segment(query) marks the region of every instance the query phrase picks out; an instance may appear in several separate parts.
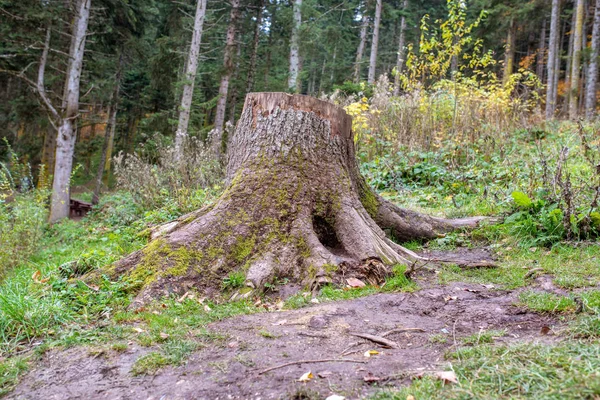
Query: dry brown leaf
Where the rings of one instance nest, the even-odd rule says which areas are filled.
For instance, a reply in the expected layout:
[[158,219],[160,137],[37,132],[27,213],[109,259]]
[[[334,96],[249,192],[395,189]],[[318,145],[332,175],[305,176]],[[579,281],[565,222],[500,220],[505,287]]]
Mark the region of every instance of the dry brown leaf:
[[159,335],[161,339],[165,340],[169,338],[171,336],[168,334],[163,332],[162,331]]
[[311,371],[308,371],[308,372],[302,375],[298,380],[300,382],[307,382],[314,378],[314,376]]
[[547,326],[543,326],[540,331],[541,334],[544,335],[548,335],[550,332],[550,328]]
[[434,373],[434,376],[443,381],[445,384],[450,383],[458,383],[458,380],[454,371],[438,371]]
[[364,382],[370,383],[377,382],[381,381],[381,378],[376,376],[370,375],[368,375],[363,378]]
[[347,283],[350,287],[355,288],[365,287],[366,285],[364,282],[358,279],[354,278],[350,278],[346,279]]
[[36,270],[32,275],[32,280],[37,283],[40,283],[41,273],[39,270]]

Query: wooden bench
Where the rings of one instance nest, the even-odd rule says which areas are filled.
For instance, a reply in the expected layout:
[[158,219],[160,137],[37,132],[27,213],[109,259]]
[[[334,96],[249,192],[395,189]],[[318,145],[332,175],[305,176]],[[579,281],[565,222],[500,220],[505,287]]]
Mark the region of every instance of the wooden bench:
[[78,200],[74,199],[70,199],[70,215],[73,216],[83,216],[90,212],[92,208],[92,204]]

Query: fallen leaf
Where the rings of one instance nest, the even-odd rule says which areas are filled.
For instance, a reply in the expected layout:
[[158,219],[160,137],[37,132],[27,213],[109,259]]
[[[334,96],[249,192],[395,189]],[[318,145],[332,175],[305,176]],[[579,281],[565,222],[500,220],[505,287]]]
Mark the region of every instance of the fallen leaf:
[[365,358],[366,357],[372,357],[370,356],[381,354],[376,350],[369,350],[364,353]]
[[41,276],[41,272],[38,270],[36,270],[32,275],[32,280],[37,283],[41,283],[40,280]]
[[138,333],[143,333],[144,331],[143,329],[136,327],[134,327],[133,330]]
[[262,302],[259,298],[254,304],[255,307],[257,307],[261,305],[262,303]]
[[211,310],[211,309],[208,305],[204,305],[204,308],[205,312],[210,312]]
[[485,287],[487,289],[493,289],[495,286],[492,284],[485,284],[481,286]]
[[314,376],[311,371],[309,371],[301,376],[298,380],[300,382],[307,382],[314,378]]
[[333,394],[335,395],[331,395],[324,400],[345,400],[346,398],[346,397]]
[[450,383],[458,383],[458,380],[454,371],[438,371],[434,373],[434,376],[438,378],[444,382],[445,384]]
[[444,296],[444,301],[447,302],[453,300],[457,300],[458,297],[456,296],[446,296],[445,298]]
[[346,281],[350,287],[355,288],[365,287],[366,285],[364,282],[358,279],[354,278],[348,278]]
[[162,331],[159,335],[161,339],[165,340],[169,338],[171,336],[168,334],[163,332]]
[[406,400],[415,400],[415,397],[411,395],[408,395],[406,398]]
[[238,347],[238,342],[233,341],[233,342],[228,343],[228,347],[230,348],[234,348]]
[[548,335],[550,332],[550,328],[547,326],[543,326],[540,331],[541,334],[544,335]]
[[312,298],[310,302],[315,304],[319,304],[319,300],[316,298]]

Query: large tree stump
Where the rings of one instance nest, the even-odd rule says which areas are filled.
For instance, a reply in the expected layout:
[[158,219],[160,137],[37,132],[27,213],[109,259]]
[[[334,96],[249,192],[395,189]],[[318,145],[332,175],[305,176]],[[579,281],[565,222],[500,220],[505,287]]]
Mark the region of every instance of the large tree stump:
[[230,143],[227,170],[227,189],[216,203],[162,227],[159,234],[143,249],[130,255],[116,264],[115,271],[140,288],[138,303],[163,294],[180,293],[195,288],[214,296],[228,273],[242,271],[245,275],[246,285],[258,289],[277,277],[305,283],[335,279],[336,271],[372,281],[380,281],[386,270],[385,266],[411,263],[416,256],[386,237],[385,231],[402,240],[435,238],[454,228],[475,225],[480,218],[450,220],[435,218],[399,208],[374,193],[360,174],[355,157],[351,119],[341,107],[306,96],[277,93],[252,93],[247,96],[242,114]]

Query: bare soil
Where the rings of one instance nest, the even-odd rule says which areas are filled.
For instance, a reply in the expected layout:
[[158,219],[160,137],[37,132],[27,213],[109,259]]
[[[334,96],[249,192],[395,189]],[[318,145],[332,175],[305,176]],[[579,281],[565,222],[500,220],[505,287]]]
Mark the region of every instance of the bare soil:
[[[424,371],[443,370],[448,361],[443,356],[461,342],[461,338],[486,330],[506,330],[506,336],[496,339],[497,343],[517,341],[544,342],[555,340],[555,336],[542,335],[540,331],[544,326],[556,327],[558,322],[551,317],[530,312],[516,306],[518,293],[498,290],[490,285],[457,283],[441,286],[420,282],[422,290],[414,293],[379,294],[354,300],[317,304],[303,309],[242,316],[211,324],[210,330],[227,335],[227,341],[195,352],[184,366],[165,368],[152,376],[133,377],[130,371],[135,360],[152,349],[132,345],[125,353],[109,352],[93,357],[87,348],[49,351],[33,370],[22,378],[21,383],[7,398],[14,399],[291,399],[309,398],[323,399],[332,394],[342,395],[349,399],[363,398],[384,386],[409,384],[411,377]],[[364,333],[375,335],[397,328],[409,328],[385,337],[397,344],[397,348],[383,348],[373,342],[357,338],[348,333]],[[271,367],[302,360],[341,359],[359,361],[294,364],[265,373],[260,372]],[[309,382],[303,383],[296,381],[309,370],[316,377]],[[446,344],[431,340],[432,335],[447,337]],[[377,349],[380,353],[367,358],[364,352]]]

